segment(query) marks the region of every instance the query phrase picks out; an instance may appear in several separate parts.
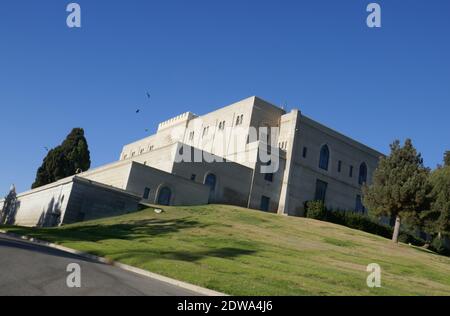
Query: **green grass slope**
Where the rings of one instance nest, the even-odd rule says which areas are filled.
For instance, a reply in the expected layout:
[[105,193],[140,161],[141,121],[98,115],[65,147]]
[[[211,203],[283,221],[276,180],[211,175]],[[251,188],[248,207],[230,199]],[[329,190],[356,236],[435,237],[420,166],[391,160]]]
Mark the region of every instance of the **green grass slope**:
[[[163,214],[158,215],[151,209],[129,215],[50,229],[6,228],[12,232],[31,236],[105,257],[174,278],[233,295],[450,295],[450,259],[406,245],[394,245],[387,239],[332,224],[301,218],[284,217],[230,206],[209,205],[200,207],[166,207]],[[382,288],[371,289],[366,286],[366,268],[369,263],[378,263],[382,268]]]

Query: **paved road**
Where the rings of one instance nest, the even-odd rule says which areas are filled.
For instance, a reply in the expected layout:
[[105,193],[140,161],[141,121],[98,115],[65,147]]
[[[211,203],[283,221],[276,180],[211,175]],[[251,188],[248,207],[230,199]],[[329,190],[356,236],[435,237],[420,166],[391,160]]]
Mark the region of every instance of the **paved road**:
[[[43,296],[54,295],[58,296],[73,295],[121,295],[132,296],[136,295],[179,296],[190,296],[199,294],[160,281],[148,278],[107,265],[95,263],[77,256],[43,246],[37,245],[24,241],[5,236],[0,234],[0,295],[14,295],[27,296],[32,295]],[[81,268],[81,288],[72,289],[67,287],[66,280],[69,274],[66,270],[69,263],[78,263]]]

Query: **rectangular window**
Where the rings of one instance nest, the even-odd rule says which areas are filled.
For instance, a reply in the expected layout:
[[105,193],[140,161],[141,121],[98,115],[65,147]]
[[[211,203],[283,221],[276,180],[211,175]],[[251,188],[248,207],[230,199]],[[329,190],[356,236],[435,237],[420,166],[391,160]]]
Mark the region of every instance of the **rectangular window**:
[[353,166],[350,166],[349,173],[349,177],[353,177]]
[[339,160],[338,163],[338,172],[341,173],[342,167],[342,161]]
[[308,151],[307,147],[303,147],[303,153],[302,154],[303,158],[306,158],[307,156],[307,149]]
[[274,174],[272,173],[266,173],[264,177],[265,181],[272,182],[273,182],[273,178]]
[[148,200],[149,198],[150,192],[150,188],[146,187],[144,190],[143,199]]
[[237,126],[242,125],[243,121],[243,115],[241,115],[237,117],[235,126]]
[[196,179],[196,174],[192,174],[191,177],[191,181],[195,181]]
[[317,201],[321,201],[325,202],[327,189],[328,183],[320,180],[317,180],[316,185],[315,200]]
[[356,212],[365,213],[365,211],[366,211],[364,206],[362,202],[362,198],[361,195],[357,195],[356,197],[356,201],[355,210]]
[[268,212],[269,211],[270,203],[270,198],[265,196],[262,196],[261,199],[261,204],[260,208],[262,212],[263,211]]

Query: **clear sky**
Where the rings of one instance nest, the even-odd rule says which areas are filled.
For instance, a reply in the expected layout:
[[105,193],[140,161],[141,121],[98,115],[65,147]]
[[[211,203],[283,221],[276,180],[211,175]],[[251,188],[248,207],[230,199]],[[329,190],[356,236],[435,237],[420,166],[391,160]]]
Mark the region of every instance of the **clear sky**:
[[[386,154],[393,139],[412,138],[428,166],[433,167],[442,161],[443,152],[450,148],[450,0],[402,0],[376,1],[382,6],[382,29],[369,29],[366,25],[366,5],[372,1],[352,0],[155,0],[78,0],[82,10],[82,29],[69,29],[66,25],[66,6],[71,1],[55,0],[30,1],[16,0],[1,0],[0,8],[0,194],[4,195],[13,182],[20,192],[29,188],[46,152],[44,148],[57,146],[74,127],[84,127],[89,144],[93,167],[117,160],[123,145],[154,132],[159,122],[189,110],[201,114],[255,94],[273,103],[299,109],[305,114]],[[147,100],[146,91],[150,91],[151,99]],[[134,114],[137,108],[143,109],[140,114]]]

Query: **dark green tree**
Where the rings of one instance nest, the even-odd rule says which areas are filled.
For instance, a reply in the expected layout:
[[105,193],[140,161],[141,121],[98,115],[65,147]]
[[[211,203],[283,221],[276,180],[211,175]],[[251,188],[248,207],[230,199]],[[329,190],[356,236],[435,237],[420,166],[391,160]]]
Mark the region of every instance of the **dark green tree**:
[[371,214],[378,217],[383,216],[396,219],[393,236],[392,240],[397,244],[402,220],[412,223],[418,223],[418,214],[423,211],[428,209],[430,200],[429,195],[431,188],[428,181],[429,169],[424,167],[422,157],[413,146],[412,142],[409,138],[402,147],[398,140],[391,145],[391,152],[389,156],[381,158],[378,168],[374,171],[373,181],[372,185],[363,187],[364,195],[364,201]]
[[431,206],[431,210],[434,214],[438,214],[437,219],[434,226],[435,230],[435,233],[439,235],[439,238],[443,234],[450,236],[450,165],[436,169],[430,176],[430,181],[433,187],[432,192],[433,201]]
[[84,135],[84,130],[80,128],[74,128],[61,145],[49,151],[42,164],[37,171],[35,183],[34,181],[32,188],[36,188],[62,179],[66,177],[71,176],[81,171],[87,171],[90,167],[90,153],[88,147],[87,141]]
[[450,166],[450,151],[446,151],[444,155],[444,166]]

